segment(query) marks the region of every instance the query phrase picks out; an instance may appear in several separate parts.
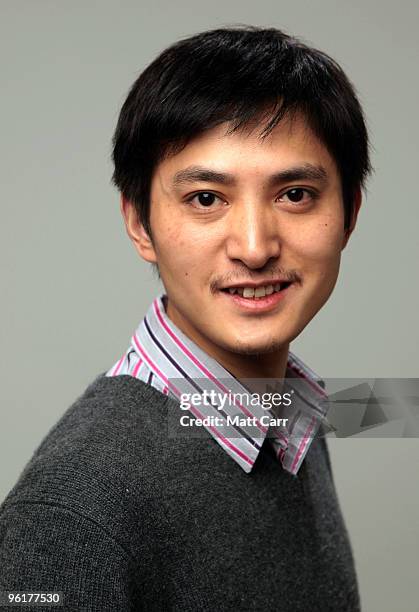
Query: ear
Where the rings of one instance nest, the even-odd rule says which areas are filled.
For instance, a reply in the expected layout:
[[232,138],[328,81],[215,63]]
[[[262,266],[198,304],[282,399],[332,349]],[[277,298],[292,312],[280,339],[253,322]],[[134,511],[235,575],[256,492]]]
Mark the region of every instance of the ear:
[[356,225],[358,214],[361,206],[362,200],[362,193],[361,188],[358,188],[355,193],[351,219],[349,227],[345,231],[345,232],[342,244],[342,250],[345,248],[354,229]]
[[151,239],[138,218],[137,212],[133,203],[121,194],[120,203],[120,209],[125,223],[126,231],[134,246],[139,255],[147,262],[156,263],[157,259],[156,253]]

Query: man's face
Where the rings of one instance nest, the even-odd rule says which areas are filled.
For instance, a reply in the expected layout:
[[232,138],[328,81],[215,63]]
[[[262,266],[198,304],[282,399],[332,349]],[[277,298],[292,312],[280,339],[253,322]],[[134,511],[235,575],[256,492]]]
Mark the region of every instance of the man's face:
[[[163,161],[156,169],[152,179],[150,220],[153,242],[142,241],[137,250],[148,261],[157,262],[168,299],[167,313],[174,323],[208,353],[221,360],[229,355],[261,355],[284,349],[299,334],[327,300],[337,280],[341,251],[346,243],[341,185],[336,165],[327,150],[300,117],[292,123],[284,120],[263,141],[260,137],[261,125],[251,132],[226,135],[227,124],[213,129],[195,139],[179,153]],[[255,295],[269,293],[264,297],[245,297],[261,284],[265,287],[265,292],[259,288]],[[227,289],[238,286],[249,289],[242,296]]]

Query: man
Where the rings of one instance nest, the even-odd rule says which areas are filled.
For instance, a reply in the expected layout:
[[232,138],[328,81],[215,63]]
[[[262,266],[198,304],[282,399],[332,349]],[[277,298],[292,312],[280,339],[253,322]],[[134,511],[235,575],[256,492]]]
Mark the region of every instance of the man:
[[[62,592],[65,610],[195,610],[358,611],[360,606],[352,552],[336,496],[325,438],[315,434],[324,431],[325,397],[321,379],[291,351],[289,346],[326,302],[336,284],[341,254],[354,228],[361,203],[361,191],[370,170],[367,133],[361,109],[350,82],[332,58],[275,29],[244,27],[203,32],[165,50],[136,80],[122,108],[114,138],[114,181],[121,193],[121,210],[128,234],[140,256],[157,268],[164,287],[135,331],[124,355],[91,383],[44,440],[3,505],[0,520],[1,590]],[[266,379],[278,380],[279,404],[245,403],[245,399]]]

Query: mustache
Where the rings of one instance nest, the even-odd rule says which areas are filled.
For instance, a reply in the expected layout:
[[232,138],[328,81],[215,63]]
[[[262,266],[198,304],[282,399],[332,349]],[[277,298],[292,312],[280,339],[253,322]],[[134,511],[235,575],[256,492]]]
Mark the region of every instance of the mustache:
[[221,287],[245,280],[254,281],[254,282],[274,280],[280,277],[287,282],[296,282],[301,283],[301,276],[295,269],[286,270],[283,268],[276,267],[275,269],[267,270],[264,272],[247,269],[237,270],[224,274],[223,276],[213,280],[210,284],[210,290],[215,293]]

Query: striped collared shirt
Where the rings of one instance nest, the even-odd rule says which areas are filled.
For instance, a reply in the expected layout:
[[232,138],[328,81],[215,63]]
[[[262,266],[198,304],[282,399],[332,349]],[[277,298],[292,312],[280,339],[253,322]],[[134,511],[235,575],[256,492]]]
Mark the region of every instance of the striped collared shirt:
[[[295,476],[327,411],[327,398],[322,380],[295,355],[289,351],[286,373],[287,388],[293,395],[292,405],[281,407],[281,417],[286,418],[286,425],[281,427],[266,425],[266,415],[278,416],[276,409],[263,407],[260,402],[244,402],[242,397],[249,396],[249,389],[218,362],[206,353],[177,327],[167,316],[164,303],[166,296],[162,293],[154,299],[147,312],[132,336],[129,347],[113,366],[106,372],[106,376],[130,375],[139,379],[178,401],[180,406],[185,393],[193,394],[206,392],[211,401],[199,404],[199,409],[191,403],[189,409],[194,416],[202,419],[206,429],[220,445],[246,472],[250,472],[258,456],[265,438],[268,437],[283,468]],[[228,396],[228,401],[216,400],[222,395]]]

